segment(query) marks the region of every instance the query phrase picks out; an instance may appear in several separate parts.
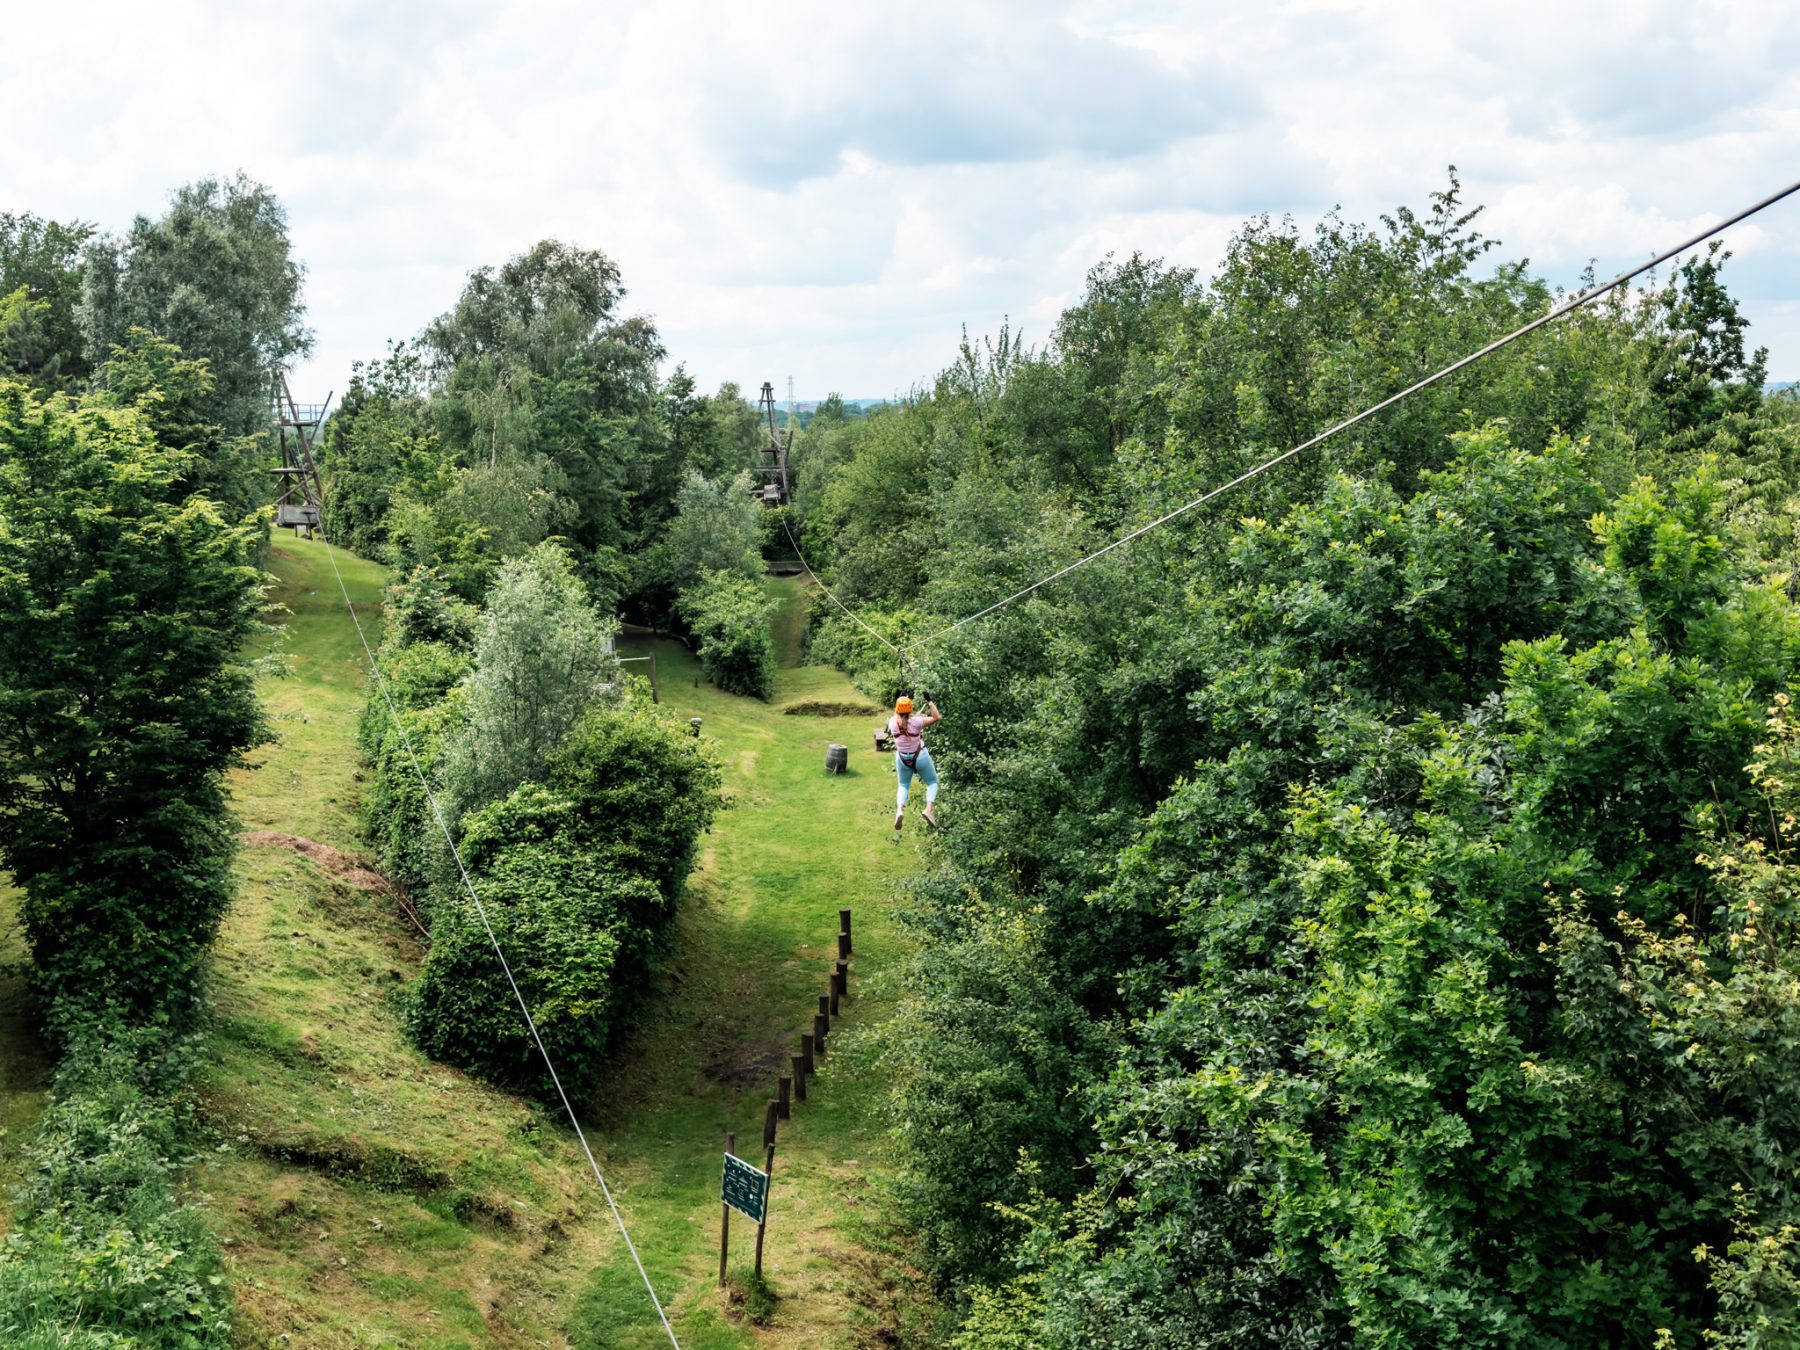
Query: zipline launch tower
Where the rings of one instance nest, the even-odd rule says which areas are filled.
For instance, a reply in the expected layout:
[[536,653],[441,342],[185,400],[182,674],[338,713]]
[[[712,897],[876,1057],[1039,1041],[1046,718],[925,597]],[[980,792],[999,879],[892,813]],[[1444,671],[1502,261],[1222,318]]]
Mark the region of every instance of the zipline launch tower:
[[272,470],[276,478],[275,523],[278,527],[296,527],[310,532],[319,529],[322,519],[322,487],[312,448],[330,403],[330,394],[323,404],[296,404],[283,373],[277,376],[276,407],[279,435],[280,465]]
[[[788,456],[797,425],[791,410],[789,415],[785,438],[778,434],[775,421],[776,401],[772,382],[764,381],[758,410],[764,414],[768,435],[762,466],[763,484],[754,492],[766,506],[784,506],[789,501]],[[792,405],[790,379],[790,411]]]

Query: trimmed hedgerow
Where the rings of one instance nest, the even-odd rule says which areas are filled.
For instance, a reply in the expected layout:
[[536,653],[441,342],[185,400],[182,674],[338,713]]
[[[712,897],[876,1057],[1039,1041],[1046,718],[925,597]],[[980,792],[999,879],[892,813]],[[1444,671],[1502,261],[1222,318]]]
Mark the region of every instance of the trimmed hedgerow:
[[[567,1092],[586,1093],[597,1083],[610,1040],[640,984],[655,931],[647,922],[667,907],[652,882],[613,871],[583,847],[577,831],[568,828],[550,838],[498,848],[471,875],[491,926]],[[521,1016],[511,986],[478,915],[468,903],[444,907],[434,921],[432,945],[408,1011],[408,1026],[419,1047],[435,1058],[455,1063],[496,1082],[544,1094],[553,1086]],[[518,807],[569,816],[568,804],[529,784],[490,810],[503,817]]]

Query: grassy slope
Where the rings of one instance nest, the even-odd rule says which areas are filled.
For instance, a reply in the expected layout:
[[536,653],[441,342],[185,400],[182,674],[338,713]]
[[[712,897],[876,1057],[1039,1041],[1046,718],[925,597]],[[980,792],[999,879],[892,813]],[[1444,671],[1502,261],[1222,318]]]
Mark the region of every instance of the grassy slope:
[[[418,1057],[399,1028],[400,999],[420,952],[391,898],[290,847],[249,845],[240,862],[241,893],[219,942],[214,993],[220,1016],[202,1109],[217,1138],[195,1176],[232,1263],[244,1345],[666,1345],[570,1133],[551,1115]],[[883,825],[892,779],[866,746],[872,718],[783,717],[780,704],[801,699],[861,702],[842,675],[823,669],[783,669],[773,707],[724,695],[704,684],[678,643],[627,643],[657,654],[664,700],[717,739],[728,765],[729,806],[715,826],[684,912],[664,994],[630,1045],[603,1099],[583,1106],[596,1151],[685,1346],[884,1344],[929,1310],[883,1219],[878,1196],[887,1144],[872,1113],[880,1083],[872,1054],[834,1043],[811,1099],[781,1134],[764,1272],[781,1297],[766,1328],[754,1329],[716,1288],[718,1156],[727,1128],[755,1146],[765,1100],[825,981],[841,904],[856,909],[857,956],[846,1042],[892,1006],[865,978],[892,965],[898,938],[885,913],[885,875],[918,844],[892,848]],[[362,656],[320,546],[285,541],[272,566],[280,578],[293,676],[264,684],[282,741],[234,783],[244,829],[289,832],[345,851],[357,848],[354,728],[363,690]],[[375,617],[379,570],[338,555],[359,604]],[[852,775],[831,779],[821,769],[830,739],[853,746]],[[784,642],[792,655],[800,589],[781,581]],[[751,1229],[734,1231],[734,1275],[748,1270]]]
[[23,1148],[31,1141],[45,1100],[53,1060],[48,1049],[38,1038],[24,974],[27,953],[18,921],[19,892],[7,883],[4,873],[0,873],[0,1235],[11,1227],[10,1191],[20,1178],[19,1167]]

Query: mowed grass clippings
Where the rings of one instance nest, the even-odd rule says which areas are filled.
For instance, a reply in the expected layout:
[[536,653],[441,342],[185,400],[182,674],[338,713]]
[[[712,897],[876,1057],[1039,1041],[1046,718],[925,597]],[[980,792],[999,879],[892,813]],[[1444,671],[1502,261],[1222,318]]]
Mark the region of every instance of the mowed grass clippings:
[[[494,1090],[420,1056],[406,1040],[399,1015],[424,951],[394,895],[339,855],[358,853],[356,731],[367,667],[321,544],[282,539],[272,562],[288,673],[261,686],[280,739],[232,782],[242,830],[323,844],[246,843],[239,859],[239,894],[218,945],[213,984],[217,1014],[201,1100],[210,1142],[194,1176],[230,1261],[243,1345],[650,1346],[668,1342],[561,1112]],[[838,671],[784,665],[770,704],[717,692],[679,642],[626,639],[627,655],[656,651],[661,699],[683,717],[699,716],[725,763],[728,802],[707,841],[655,996],[620,1051],[618,1071],[594,1101],[579,1104],[593,1147],[685,1347],[852,1346],[915,1342],[933,1306],[879,1192],[892,1164],[878,1111],[883,1087],[873,1058],[849,1044],[888,1013],[894,997],[868,978],[896,963],[901,937],[888,918],[888,882],[896,866],[918,866],[920,839],[889,843],[892,768],[867,746],[867,717],[783,717],[785,704],[864,702]],[[731,1288],[717,1289],[720,1157],[727,1129],[759,1163],[763,1106],[814,1011],[835,954],[840,905],[856,913],[852,997],[810,1097],[781,1132],[763,1269],[774,1296],[753,1327],[742,1297],[753,1258],[754,1227],[734,1223]],[[381,569],[337,553],[372,644],[379,639]],[[774,580],[780,658],[798,661],[804,587]],[[827,776],[823,759],[832,740],[851,745],[851,774]]]

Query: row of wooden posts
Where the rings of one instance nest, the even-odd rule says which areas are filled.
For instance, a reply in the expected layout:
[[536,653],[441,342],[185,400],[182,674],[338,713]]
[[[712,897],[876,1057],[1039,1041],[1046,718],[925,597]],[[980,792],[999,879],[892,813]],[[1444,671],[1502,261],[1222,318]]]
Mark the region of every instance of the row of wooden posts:
[[[807,1100],[807,1082],[826,1052],[827,1035],[832,1021],[840,1015],[840,1007],[848,998],[848,971],[852,948],[852,910],[839,909],[840,929],[837,939],[837,953],[825,993],[819,995],[817,1011],[812,1014],[812,1032],[799,1035],[799,1052],[791,1057],[792,1073],[777,1077],[777,1095],[766,1102],[763,1132],[765,1172],[771,1179],[779,1121],[791,1119],[793,1104]],[[728,1252],[730,1205],[722,1205],[721,1245],[719,1283],[725,1283]],[[758,1225],[755,1250],[755,1277],[761,1279],[765,1221]],[[735,1157],[735,1132],[727,1134],[726,1152]]]

